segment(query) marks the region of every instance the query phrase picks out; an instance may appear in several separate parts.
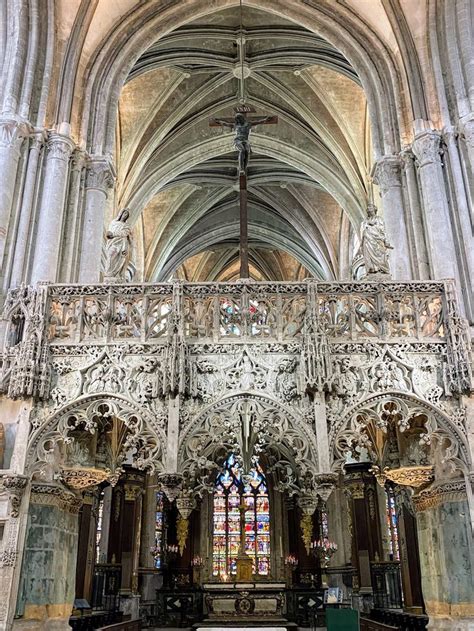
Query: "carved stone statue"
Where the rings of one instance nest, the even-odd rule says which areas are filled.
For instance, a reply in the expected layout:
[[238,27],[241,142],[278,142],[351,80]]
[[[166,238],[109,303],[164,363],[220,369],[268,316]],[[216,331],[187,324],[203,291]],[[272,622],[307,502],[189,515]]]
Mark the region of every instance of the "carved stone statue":
[[393,248],[386,237],[383,219],[377,216],[377,207],[373,204],[369,204],[367,210],[367,219],[362,223],[361,234],[361,243],[360,250],[364,260],[367,275],[374,274],[390,275],[388,254],[388,250]]
[[131,235],[132,229],[127,223],[129,216],[129,211],[124,208],[110,224],[106,234],[105,251],[104,276],[104,281],[115,282],[122,282],[127,280],[127,272],[131,263],[132,251],[132,240]]

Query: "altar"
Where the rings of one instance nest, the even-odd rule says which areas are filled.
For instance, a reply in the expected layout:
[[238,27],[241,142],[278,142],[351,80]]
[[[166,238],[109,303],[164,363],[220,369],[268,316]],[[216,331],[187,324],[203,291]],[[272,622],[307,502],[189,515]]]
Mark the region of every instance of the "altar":
[[289,629],[297,626],[293,623],[288,622],[285,616],[286,611],[285,584],[277,582],[229,582],[227,583],[208,583],[203,585],[204,601],[206,612],[206,617],[199,627],[221,627],[230,628],[233,623],[240,628],[244,626],[281,629]]

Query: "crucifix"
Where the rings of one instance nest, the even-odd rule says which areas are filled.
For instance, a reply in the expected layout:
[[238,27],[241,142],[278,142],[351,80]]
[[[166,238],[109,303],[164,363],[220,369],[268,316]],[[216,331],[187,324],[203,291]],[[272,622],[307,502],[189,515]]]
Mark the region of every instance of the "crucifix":
[[247,185],[247,170],[249,158],[251,151],[249,138],[252,127],[262,124],[275,124],[279,121],[277,116],[254,117],[247,117],[247,113],[256,111],[251,106],[247,105],[240,105],[234,109],[235,114],[234,118],[212,118],[209,126],[214,127],[218,126],[231,129],[235,132],[234,145],[238,152],[239,191],[240,193],[240,278],[249,278],[248,239]]

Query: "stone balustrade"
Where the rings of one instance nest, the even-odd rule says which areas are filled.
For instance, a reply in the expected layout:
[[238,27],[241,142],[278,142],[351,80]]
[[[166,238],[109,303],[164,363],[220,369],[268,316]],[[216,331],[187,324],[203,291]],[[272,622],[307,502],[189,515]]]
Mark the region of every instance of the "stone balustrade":
[[[332,342],[369,340],[394,341],[446,341],[449,312],[447,284],[443,282],[387,282],[321,283],[309,281],[300,283],[177,283],[126,285],[41,285],[46,339],[51,344],[138,342],[148,344],[159,344],[164,342],[172,329],[177,330],[191,343],[257,342],[262,341],[288,342],[300,340],[311,325]],[[21,289],[11,291],[7,303],[7,318],[15,315],[12,308]]]

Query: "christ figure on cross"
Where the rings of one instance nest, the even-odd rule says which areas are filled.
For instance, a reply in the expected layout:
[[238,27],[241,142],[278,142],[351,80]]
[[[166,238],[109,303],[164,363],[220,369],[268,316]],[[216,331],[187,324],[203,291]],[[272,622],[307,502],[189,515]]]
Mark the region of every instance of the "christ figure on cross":
[[264,124],[273,124],[279,122],[276,116],[255,117],[248,119],[243,112],[236,112],[234,120],[225,118],[215,118],[211,119],[210,125],[227,127],[233,130],[235,134],[234,142],[234,146],[239,153],[239,173],[246,174],[251,149],[249,139],[250,132],[253,126]]

